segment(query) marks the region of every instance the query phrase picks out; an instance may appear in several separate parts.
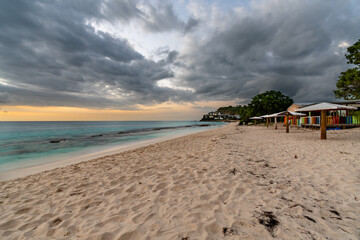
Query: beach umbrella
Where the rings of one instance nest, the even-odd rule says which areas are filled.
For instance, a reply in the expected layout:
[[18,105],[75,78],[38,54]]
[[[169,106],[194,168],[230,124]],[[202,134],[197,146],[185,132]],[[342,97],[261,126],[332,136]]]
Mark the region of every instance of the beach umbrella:
[[290,115],[295,116],[305,116],[305,114],[301,113],[294,112],[290,111],[284,111],[279,113],[278,112],[278,116],[286,116],[286,133],[289,133],[289,120],[288,120]]
[[294,111],[299,112],[307,111],[310,112],[314,111],[321,112],[320,122],[321,134],[321,139],[326,139],[326,128],[327,130],[326,113],[327,111],[336,110],[354,110],[358,109],[355,107],[347,106],[343,105],[335,104],[325,102],[321,102],[323,103],[316,104],[302,108],[297,109]]
[[264,118],[260,117],[255,117],[257,116],[249,118],[250,120],[254,120],[255,122],[255,126],[256,124],[256,120],[260,120]]

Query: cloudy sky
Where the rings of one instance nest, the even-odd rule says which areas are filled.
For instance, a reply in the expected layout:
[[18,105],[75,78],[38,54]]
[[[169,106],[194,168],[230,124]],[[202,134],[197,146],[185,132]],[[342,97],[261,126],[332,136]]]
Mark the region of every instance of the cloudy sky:
[[347,47],[360,39],[360,4],[358,0],[204,0],[152,1],[130,0],[31,0],[2,0],[0,6],[0,120],[154,120],[199,119],[204,113],[220,106],[243,104],[248,103],[254,95],[269,90],[279,90],[299,102],[328,101],[334,100],[333,90],[340,72],[348,69],[344,55]]

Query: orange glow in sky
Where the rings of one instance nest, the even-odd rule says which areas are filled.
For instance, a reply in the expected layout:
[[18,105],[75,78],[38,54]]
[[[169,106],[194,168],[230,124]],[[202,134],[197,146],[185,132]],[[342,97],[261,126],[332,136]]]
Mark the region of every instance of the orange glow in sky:
[[[186,103],[181,104],[169,103],[165,103],[154,106],[145,106],[139,105],[137,110],[109,110],[69,107],[44,107],[22,106],[1,106],[0,113],[0,121],[152,121],[170,121],[193,120],[200,120],[203,114],[217,109],[218,107],[231,105],[235,106],[234,102],[224,102],[213,101],[211,102],[198,102],[194,104]],[[204,108],[209,106],[214,109]]]

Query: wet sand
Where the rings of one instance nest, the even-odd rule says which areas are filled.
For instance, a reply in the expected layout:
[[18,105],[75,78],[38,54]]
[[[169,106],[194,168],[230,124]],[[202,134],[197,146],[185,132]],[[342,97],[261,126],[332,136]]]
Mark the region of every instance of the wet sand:
[[292,128],[287,135],[282,127],[277,130],[260,126],[245,127],[231,124],[224,127],[165,141],[116,154],[0,183],[0,239],[180,239],[184,240],[205,239],[360,239],[360,128],[328,132],[328,141],[321,140],[319,131]]

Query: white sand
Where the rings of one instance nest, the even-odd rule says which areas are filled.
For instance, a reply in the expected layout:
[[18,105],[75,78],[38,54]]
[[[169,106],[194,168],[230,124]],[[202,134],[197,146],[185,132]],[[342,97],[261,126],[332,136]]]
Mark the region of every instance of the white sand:
[[354,129],[328,132],[328,141],[321,140],[319,131],[291,129],[288,135],[283,128],[276,130],[260,127],[242,127],[232,124],[223,128],[212,130],[154,144],[118,154],[48,171],[23,178],[0,183],[0,239],[191,239],[360,239],[360,129]]

